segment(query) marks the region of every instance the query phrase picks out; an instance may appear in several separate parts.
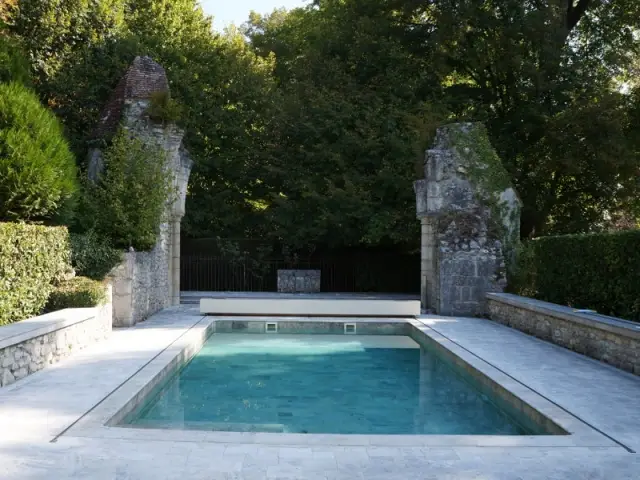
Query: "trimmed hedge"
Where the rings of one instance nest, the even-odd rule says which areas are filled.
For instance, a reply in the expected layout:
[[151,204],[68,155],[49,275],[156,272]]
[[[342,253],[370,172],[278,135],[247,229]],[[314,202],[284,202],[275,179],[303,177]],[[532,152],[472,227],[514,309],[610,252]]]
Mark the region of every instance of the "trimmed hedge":
[[46,307],[46,311],[52,311],[61,310],[67,308],[82,308],[93,307],[104,304],[107,300],[106,295],[106,289],[104,283],[85,277],[75,277],[69,280],[61,282],[50,294]]
[[517,273],[510,288],[514,293],[558,304],[579,308],[587,308],[595,310],[599,313],[636,321],[640,321],[640,230],[611,233],[555,236],[538,238],[527,243],[519,257]]
[[70,270],[70,251],[67,228],[63,227],[49,227],[16,223],[0,223],[0,326],[40,314],[54,285],[62,281]]

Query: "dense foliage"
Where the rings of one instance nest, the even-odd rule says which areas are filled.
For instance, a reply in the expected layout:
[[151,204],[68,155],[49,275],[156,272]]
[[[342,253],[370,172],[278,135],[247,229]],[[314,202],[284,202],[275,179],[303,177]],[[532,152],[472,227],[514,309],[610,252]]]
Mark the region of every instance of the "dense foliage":
[[27,85],[31,84],[30,65],[23,52],[19,43],[14,38],[0,35],[0,83],[4,83],[15,82]]
[[7,84],[0,84],[0,220],[25,220],[52,217],[76,191],[76,167],[74,158],[63,135],[61,126],[53,113],[42,106],[36,95],[25,87],[15,82]]
[[[427,0],[317,0],[305,7],[263,16],[254,13],[241,31],[232,29],[221,36],[211,31],[211,23],[194,0],[112,0],[97,2],[70,0],[18,0],[19,10],[1,12],[8,26],[5,31],[23,43],[30,60],[35,85],[42,99],[61,117],[73,150],[82,164],[102,105],[135,55],[150,55],[167,69],[173,98],[181,105],[187,145],[196,162],[189,187],[184,233],[192,237],[253,237],[297,247],[318,246],[394,245],[401,249],[418,245],[418,223],[415,219],[412,183],[421,173],[423,153],[439,123],[462,120],[483,121],[523,201],[522,237],[598,231],[621,225],[634,227],[640,214],[640,109],[639,54],[640,2],[581,0]],[[157,115],[175,119],[176,112],[160,102]]]
[[98,306],[105,303],[107,299],[105,283],[85,277],[76,277],[62,282],[54,288],[49,297],[45,309],[47,311],[54,311],[69,308],[88,308]]
[[554,303],[580,308],[589,308],[603,314],[640,321],[640,236],[640,230],[625,232],[554,236],[539,238],[528,242],[522,253],[517,277],[512,288],[516,293]]
[[160,224],[166,220],[167,201],[173,187],[173,180],[167,167],[167,158],[164,151],[158,146],[151,145],[132,135],[125,129],[121,129],[113,138],[103,155],[104,170],[96,182],[87,182],[84,203],[86,210],[83,215],[86,227],[95,231],[102,237],[110,240],[115,247],[126,248],[132,247],[137,250],[150,250],[156,244]]
[[[408,143],[403,134],[418,141],[418,135],[397,119],[413,115],[416,109],[446,113],[450,120],[484,120],[495,145],[523,200],[522,236],[606,229],[607,219],[623,213],[637,218],[640,169],[637,90],[632,80],[640,46],[636,32],[640,24],[640,3],[630,0],[617,2],[492,0],[488,2],[442,0],[423,2],[376,0],[320,0],[309,7],[263,17],[254,14],[246,30],[258,53],[276,52],[275,74],[286,97],[300,106],[292,109],[302,118],[278,122],[286,128],[282,135],[305,154],[316,148],[326,153],[319,161],[307,163],[302,190],[306,198],[323,197],[328,204],[334,200],[326,185],[307,180],[316,173],[330,182],[340,181],[345,169],[361,180],[360,162],[381,174],[396,191],[385,200],[379,214],[383,225],[406,228],[411,166],[406,152],[383,143],[383,152],[391,153],[391,170],[381,151],[370,157],[367,147],[388,137],[396,148]],[[366,114],[377,103],[382,103],[379,127]],[[333,227],[353,224],[349,217],[328,218]],[[371,221],[371,211],[362,210],[355,215],[362,224]],[[355,189],[348,198],[356,202],[367,196]],[[357,101],[370,88],[374,101]],[[371,195],[379,195],[374,185],[367,185],[364,190]],[[308,126],[314,126],[298,139],[294,134]],[[417,121],[419,132],[427,133],[424,122]],[[293,155],[285,151],[280,158],[285,162]],[[328,210],[336,212],[335,203]]]
[[95,280],[103,280],[108,273],[122,260],[122,251],[115,248],[111,245],[108,237],[102,236],[93,230],[89,230],[83,233],[70,233],[71,255],[71,259],[72,265],[77,275],[88,277]]
[[16,223],[0,223],[0,326],[40,314],[54,286],[62,281],[70,270],[70,253],[67,228],[61,227],[49,227]]
[[0,5],[0,27],[4,26],[8,23],[16,8],[17,0],[4,0]]

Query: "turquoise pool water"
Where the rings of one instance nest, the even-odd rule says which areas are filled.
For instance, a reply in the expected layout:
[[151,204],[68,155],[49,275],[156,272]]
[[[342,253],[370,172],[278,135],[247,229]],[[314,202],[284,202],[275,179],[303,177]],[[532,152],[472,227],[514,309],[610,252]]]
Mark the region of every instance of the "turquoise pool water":
[[536,434],[526,422],[498,407],[497,402],[475,389],[467,374],[451,365],[430,348],[421,347],[408,337],[218,334],[210,337],[200,352],[180,371],[126,419],[125,423],[135,427],[303,433],[366,434],[458,434],[513,435]]

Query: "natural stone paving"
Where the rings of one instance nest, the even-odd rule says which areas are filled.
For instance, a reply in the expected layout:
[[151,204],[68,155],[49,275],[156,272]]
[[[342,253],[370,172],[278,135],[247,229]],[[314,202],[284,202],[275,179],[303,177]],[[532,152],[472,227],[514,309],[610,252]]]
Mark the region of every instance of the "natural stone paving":
[[[524,479],[541,480],[581,479],[598,480],[639,479],[640,456],[616,447],[568,447],[562,448],[492,447],[421,448],[409,447],[303,446],[150,441],[75,437],[63,433],[53,444],[49,442],[199,320],[196,310],[183,307],[163,312],[130,330],[116,331],[110,340],[90,348],[50,369],[39,372],[0,392],[0,479],[89,479],[93,480],[148,479],[294,479],[315,480],[379,479],[488,480]],[[485,320],[426,318],[425,322],[440,332],[564,406],[571,405],[572,397],[578,414],[631,447],[639,445],[640,423],[629,407],[640,398],[640,383],[634,377]]]

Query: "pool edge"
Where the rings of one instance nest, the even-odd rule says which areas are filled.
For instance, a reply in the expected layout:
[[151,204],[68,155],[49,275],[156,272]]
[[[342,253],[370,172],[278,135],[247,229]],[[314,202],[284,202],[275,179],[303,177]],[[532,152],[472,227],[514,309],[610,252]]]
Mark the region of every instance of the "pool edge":
[[422,446],[535,446],[544,447],[567,446],[618,446],[615,442],[519,382],[515,382],[480,358],[473,356],[418,320],[406,319],[401,326],[409,337],[420,343],[414,335],[422,334],[440,348],[445,355],[474,375],[494,385],[497,393],[505,392],[507,397],[545,419],[569,434],[524,436],[483,435],[357,435],[335,434],[290,434],[250,432],[218,432],[191,430],[145,429],[118,424],[144,401],[148,394],[169,378],[177,368],[187,363],[200,349],[210,334],[215,333],[217,317],[204,316],[177,340],[168,346],[143,368],[65,432],[66,436],[157,440],[166,440],[223,443],[251,443],[307,445]]

